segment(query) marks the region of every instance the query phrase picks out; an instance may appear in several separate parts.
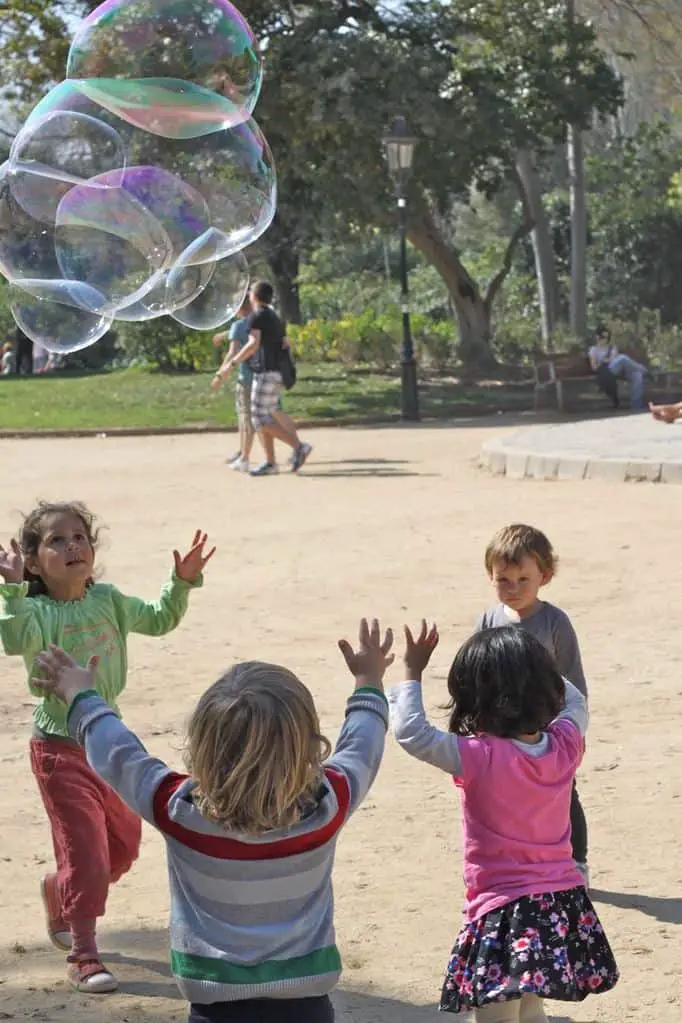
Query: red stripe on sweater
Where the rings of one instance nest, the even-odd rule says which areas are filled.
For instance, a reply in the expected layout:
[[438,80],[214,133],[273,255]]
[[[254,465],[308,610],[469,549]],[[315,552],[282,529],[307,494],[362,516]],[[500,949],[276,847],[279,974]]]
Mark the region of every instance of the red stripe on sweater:
[[337,798],[338,810],[332,819],[326,824],[312,832],[272,842],[249,843],[226,837],[205,834],[194,831],[171,819],[168,810],[169,804],[179,787],[187,781],[188,776],[171,773],[166,776],[155,792],[153,804],[154,820],[161,832],[197,852],[216,859],[248,860],[263,860],[283,858],[311,851],[324,845],[335,835],[344,823],[350,804],[350,788],[344,774],[330,768],[325,768],[325,776]]

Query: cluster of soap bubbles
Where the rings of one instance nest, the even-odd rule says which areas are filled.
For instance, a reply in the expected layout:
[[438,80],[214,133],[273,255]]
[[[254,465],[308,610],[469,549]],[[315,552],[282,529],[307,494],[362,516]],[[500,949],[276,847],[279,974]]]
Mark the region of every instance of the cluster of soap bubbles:
[[243,301],[248,285],[248,265],[242,250],[256,240],[270,225],[276,208],[276,172],[267,142],[252,116],[262,83],[262,63],[253,31],[229,0],[106,0],[81,24],[68,54],[67,77],[38,103],[15,138],[8,161],[0,167],[0,270],[9,282],[11,311],[17,324],[32,339],[53,352],[72,352],[97,342],[116,320],[144,321],[167,315],[190,328],[211,330],[226,322]]

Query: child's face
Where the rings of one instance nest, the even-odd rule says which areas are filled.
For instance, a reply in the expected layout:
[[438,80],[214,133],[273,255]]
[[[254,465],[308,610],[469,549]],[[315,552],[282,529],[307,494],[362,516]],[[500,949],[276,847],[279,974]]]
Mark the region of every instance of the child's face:
[[43,522],[43,531],[37,554],[27,559],[27,567],[34,574],[42,578],[49,592],[78,590],[91,578],[94,562],[94,552],[83,522],[78,515],[62,513],[47,515]]
[[499,601],[509,607],[520,615],[534,609],[537,603],[539,589],[551,580],[551,574],[543,573],[534,558],[528,555],[524,555],[519,563],[505,562],[497,562],[493,565],[491,580]]

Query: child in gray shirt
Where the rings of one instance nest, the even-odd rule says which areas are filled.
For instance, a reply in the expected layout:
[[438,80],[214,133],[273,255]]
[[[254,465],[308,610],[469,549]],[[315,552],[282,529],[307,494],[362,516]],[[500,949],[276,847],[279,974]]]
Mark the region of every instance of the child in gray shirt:
[[[539,530],[526,525],[515,524],[504,528],[495,535],[486,550],[485,565],[499,601],[481,615],[475,631],[512,625],[518,625],[539,640],[551,654],[561,675],[570,681],[587,697],[587,689],[577,637],[569,618],[563,610],[539,598],[539,590],[551,581],[557,570],[558,559],[548,538]],[[571,817],[573,856],[589,888],[589,873],[587,863],[587,827],[584,812],[574,783],[571,805]]]

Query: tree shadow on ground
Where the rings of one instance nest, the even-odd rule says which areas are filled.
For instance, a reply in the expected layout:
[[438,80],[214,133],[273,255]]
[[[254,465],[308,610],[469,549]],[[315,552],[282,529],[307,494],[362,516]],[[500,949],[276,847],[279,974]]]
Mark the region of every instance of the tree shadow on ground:
[[637,893],[614,892],[592,888],[590,894],[593,901],[607,904],[622,909],[638,910],[664,923],[682,924],[682,898],[674,897],[655,897]]

